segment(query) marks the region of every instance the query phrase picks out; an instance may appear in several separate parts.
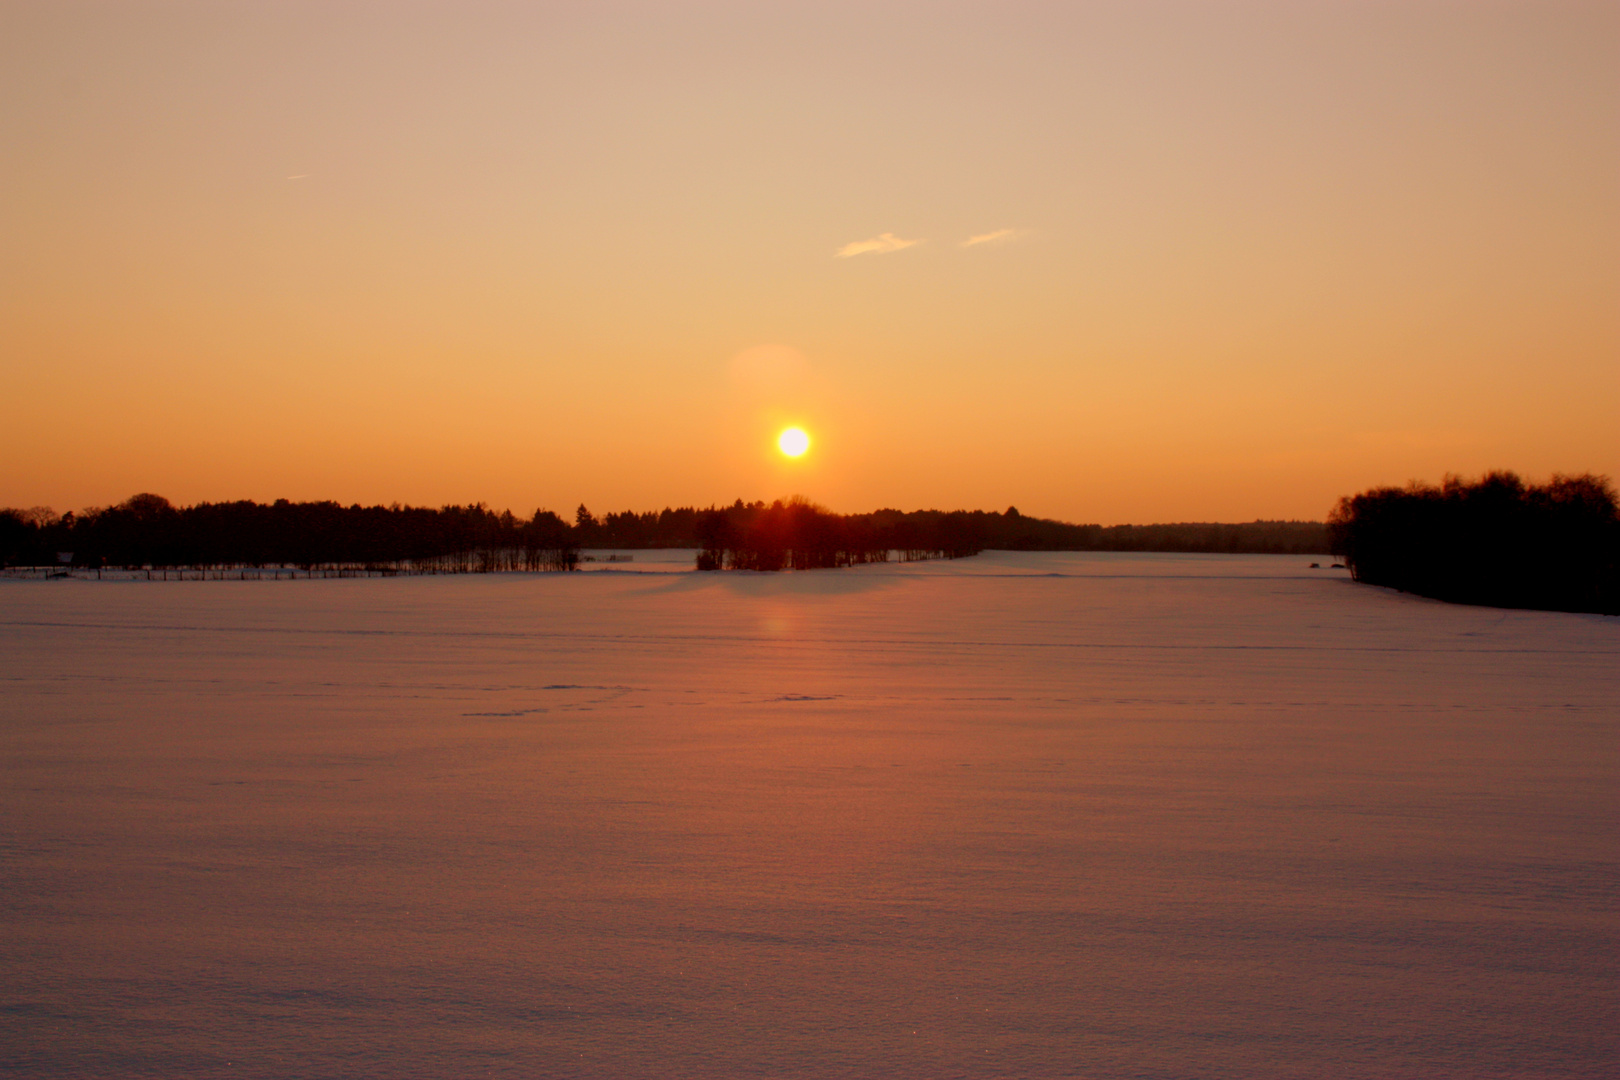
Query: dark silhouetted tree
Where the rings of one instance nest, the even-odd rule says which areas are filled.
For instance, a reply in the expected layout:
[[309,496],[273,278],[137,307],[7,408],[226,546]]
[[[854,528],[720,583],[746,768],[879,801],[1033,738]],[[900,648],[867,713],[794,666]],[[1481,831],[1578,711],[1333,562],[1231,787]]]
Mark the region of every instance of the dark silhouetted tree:
[[1492,472],[1472,482],[1450,475],[1437,487],[1414,483],[1404,488],[1380,488],[1342,499],[1328,521],[1333,551],[1342,556],[1356,580],[1444,600],[1497,606],[1620,613],[1620,519],[1615,491],[1605,476],[1556,476],[1544,486],[1528,485],[1512,472]]

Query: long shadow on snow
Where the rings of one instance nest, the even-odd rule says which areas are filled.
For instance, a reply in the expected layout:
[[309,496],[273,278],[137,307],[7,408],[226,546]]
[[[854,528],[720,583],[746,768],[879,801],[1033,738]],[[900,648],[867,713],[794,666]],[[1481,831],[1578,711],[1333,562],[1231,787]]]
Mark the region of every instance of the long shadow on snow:
[[737,571],[693,572],[673,576],[667,582],[636,591],[640,595],[717,589],[723,589],[734,595],[750,597],[768,597],[788,595],[846,595],[870,592],[895,586],[902,580],[898,575],[866,572],[879,569],[884,563],[858,567],[776,572]]

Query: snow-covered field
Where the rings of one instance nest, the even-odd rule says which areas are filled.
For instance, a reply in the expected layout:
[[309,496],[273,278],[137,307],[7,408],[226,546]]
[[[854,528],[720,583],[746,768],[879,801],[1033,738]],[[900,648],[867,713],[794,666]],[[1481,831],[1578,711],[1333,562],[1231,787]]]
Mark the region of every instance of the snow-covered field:
[[780,575],[689,574],[690,553],[635,553],[635,563],[587,564],[587,573],[279,582],[0,581],[0,1069],[31,1076],[342,1077],[1599,1077],[1620,1073],[1617,913],[1620,619],[1449,606],[1359,585],[1297,557],[991,553],[967,560]]

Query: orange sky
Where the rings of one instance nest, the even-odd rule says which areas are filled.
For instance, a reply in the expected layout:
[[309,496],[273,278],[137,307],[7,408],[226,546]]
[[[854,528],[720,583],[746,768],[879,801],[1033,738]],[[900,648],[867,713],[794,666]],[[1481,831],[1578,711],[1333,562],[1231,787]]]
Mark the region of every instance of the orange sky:
[[[275,497],[615,510],[804,494],[835,509],[982,507],[1101,522],[1322,516],[1338,496],[1367,486],[1492,468],[1620,473],[1620,8],[1613,4],[1345,3],[754,4],[48,3],[0,4],[0,505],[98,506],[150,489],[178,502]],[[810,454],[790,463],[773,445],[789,422],[815,438]]]

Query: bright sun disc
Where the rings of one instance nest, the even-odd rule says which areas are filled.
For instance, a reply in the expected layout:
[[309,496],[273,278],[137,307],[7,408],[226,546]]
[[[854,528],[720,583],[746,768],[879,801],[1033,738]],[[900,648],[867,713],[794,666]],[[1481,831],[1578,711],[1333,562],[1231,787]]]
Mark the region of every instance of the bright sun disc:
[[797,427],[790,427],[782,432],[777,441],[778,448],[786,455],[790,457],[798,457],[803,455],[807,450],[810,444],[810,439],[806,432]]

